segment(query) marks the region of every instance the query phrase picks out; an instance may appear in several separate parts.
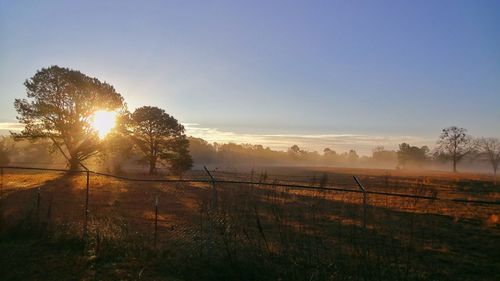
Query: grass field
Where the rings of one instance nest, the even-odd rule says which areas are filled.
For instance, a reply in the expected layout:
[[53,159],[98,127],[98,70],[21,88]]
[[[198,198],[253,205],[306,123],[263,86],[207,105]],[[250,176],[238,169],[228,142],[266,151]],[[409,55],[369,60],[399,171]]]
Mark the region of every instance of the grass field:
[[[85,175],[74,175],[6,170],[3,179],[1,209],[0,277],[4,280],[500,280],[500,205],[468,204],[449,201],[369,195],[365,212],[362,194],[336,191],[279,187],[270,185],[216,184],[216,191],[208,184],[133,182],[92,175],[90,181],[88,238],[82,239],[85,216]],[[234,179],[358,189],[351,176],[357,175],[368,190],[422,195],[441,198],[499,201],[500,187],[494,185],[491,177],[477,174],[453,174],[441,172],[352,169],[274,167],[259,169],[212,173],[218,179]],[[184,178],[206,178],[206,174],[194,171]],[[158,197],[157,229],[155,234],[155,203]],[[133,177],[146,177],[142,175],[129,175]]]

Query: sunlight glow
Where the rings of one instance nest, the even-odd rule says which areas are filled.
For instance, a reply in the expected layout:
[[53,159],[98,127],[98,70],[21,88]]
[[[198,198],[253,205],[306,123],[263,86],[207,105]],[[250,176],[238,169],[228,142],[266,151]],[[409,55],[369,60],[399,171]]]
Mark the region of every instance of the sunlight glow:
[[98,132],[99,138],[103,139],[115,126],[116,125],[116,121],[117,113],[112,111],[96,111],[93,116],[91,126]]

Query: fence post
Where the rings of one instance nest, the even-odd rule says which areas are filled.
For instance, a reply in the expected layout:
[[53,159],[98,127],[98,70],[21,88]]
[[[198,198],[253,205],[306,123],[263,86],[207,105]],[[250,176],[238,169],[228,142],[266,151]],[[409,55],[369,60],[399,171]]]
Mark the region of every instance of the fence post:
[[86,190],[85,209],[85,219],[83,231],[83,237],[85,241],[87,238],[88,233],[88,229],[89,209],[89,199],[90,179],[90,173],[87,169],[86,174]]
[[4,172],[3,167],[1,167],[0,170],[0,229],[2,228],[3,212],[3,206],[2,208],[3,200],[3,190]]
[[155,200],[155,216],[154,233],[154,247],[155,249],[157,248],[157,244],[158,222],[158,195],[156,195]]
[[0,200],[4,199],[3,198],[3,187],[4,175],[4,171],[3,167],[1,168],[0,169]]
[[367,206],[367,195],[365,187],[361,184],[360,180],[355,176],[353,176],[354,179],[358,185],[363,194],[363,217],[364,241],[363,245],[364,249],[364,255],[363,257],[365,265],[363,268],[363,278],[364,280],[368,280],[368,274],[366,266],[368,254],[367,235],[366,220],[367,220],[366,216]]
[[216,209],[218,204],[217,192],[216,187],[216,181],[215,179],[206,167],[207,166],[204,166],[204,170],[206,171],[209,176],[211,180],[212,185],[211,194],[211,207],[212,209]]
[[353,176],[354,179],[358,185],[360,189],[363,193],[363,227],[366,232],[366,218],[367,200],[367,195],[365,187],[364,187],[356,176]]
[[214,211],[217,207],[217,200],[216,181],[207,168],[204,165],[204,169],[211,179],[212,187],[211,191],[211,195],[208,213],[209,217],[209,232],[207,240],[208,244],[208,255],[210,259],[212,257],[213,247],[212,242],[213,244],[213,217]]
[[37,226],[39,226],[40,218],[40,209],[41,195],[41,191],[39,186],[37,189],[37,193],[36,210],[36,218]]
[[2,207],[3,201],[3,192],[4,174],[4,169],[2,166],[0,169],[0,229],[2,228],[3,214],[3,205]]

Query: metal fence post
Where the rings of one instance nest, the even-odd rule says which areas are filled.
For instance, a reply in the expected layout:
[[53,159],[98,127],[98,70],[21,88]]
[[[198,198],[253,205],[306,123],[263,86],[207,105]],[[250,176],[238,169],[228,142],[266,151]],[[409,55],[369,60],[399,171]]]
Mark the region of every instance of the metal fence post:
[[204,169],[211,179],[212,184],[211,195],[208,213],[209,217],[209,232],[207,240],[208,240],[208,256],[212,258],[213,246],[213,227],[214,229],[213,222],[213,218],[214,210],[216,210],[217,206],[217,199],[216,182],[215,178],[212,176],[208,169],[204,165]]
[[353,176],[354,179],[358,185],[363,194],[363,217],[364,241],[363,245],[364,251],[364,255],[363,257],[365,265],[363,268],[363,278],[364,280],[368,280],[368,274],[366,266],[368,257],[367,232],[366,222],[367,220],[366,216],[367,206],[367,195],[365,187],[361,184],[360,180],[355,176]]
[[3,213],[3,209],[2,205],[3,201],[3,188],[4,174],[4,170],[2,166],[0,169],[0,230],[2,227]]
[[37,189],[37,193],[36,210],[36,219],[37,225],[39,225],[40,219],[40,209],[41,195],[41,191],[39,186]]
[[366,232],[366,223],[367,217],[366,219],[367,201],[367,195],[365,187],[364,187],[356,176],[353,176],[354,179],[358,185],[363,194],[363,227]]
[[90,179],[90,173],[87,169],[86,174],[86,190],[85,209],[85,219],[83,231],[83,237],[85,241],[87,238],[88,233],[88,229],[89,209],[89,199]]
[[4,174],[4,168],[2,168],[4,167],[0,168],[0,200],[4,199],[3,198],[3,190]]
[[155,250],[157,248],[158,226],[158,195],[156,195],[155,200],[155,215],[154,232],[154,246]]
[[204,170],[206,171],[209,176],[211,180],[212,185],[211,194],[211,204],[212,209],[216,209],[218,204],[217,192],[216,187],[216,180],[205,166],[204,165]]

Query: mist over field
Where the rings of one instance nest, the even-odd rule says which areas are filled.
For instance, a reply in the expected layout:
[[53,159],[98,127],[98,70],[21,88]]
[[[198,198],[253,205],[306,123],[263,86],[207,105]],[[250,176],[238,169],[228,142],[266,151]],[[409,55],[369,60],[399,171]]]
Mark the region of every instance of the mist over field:
[[395,1],[391,0],[230,1],[166,0],[0,1],[0,281],[35,280],[278,281],[500,281],[500,173],[500,0]]

